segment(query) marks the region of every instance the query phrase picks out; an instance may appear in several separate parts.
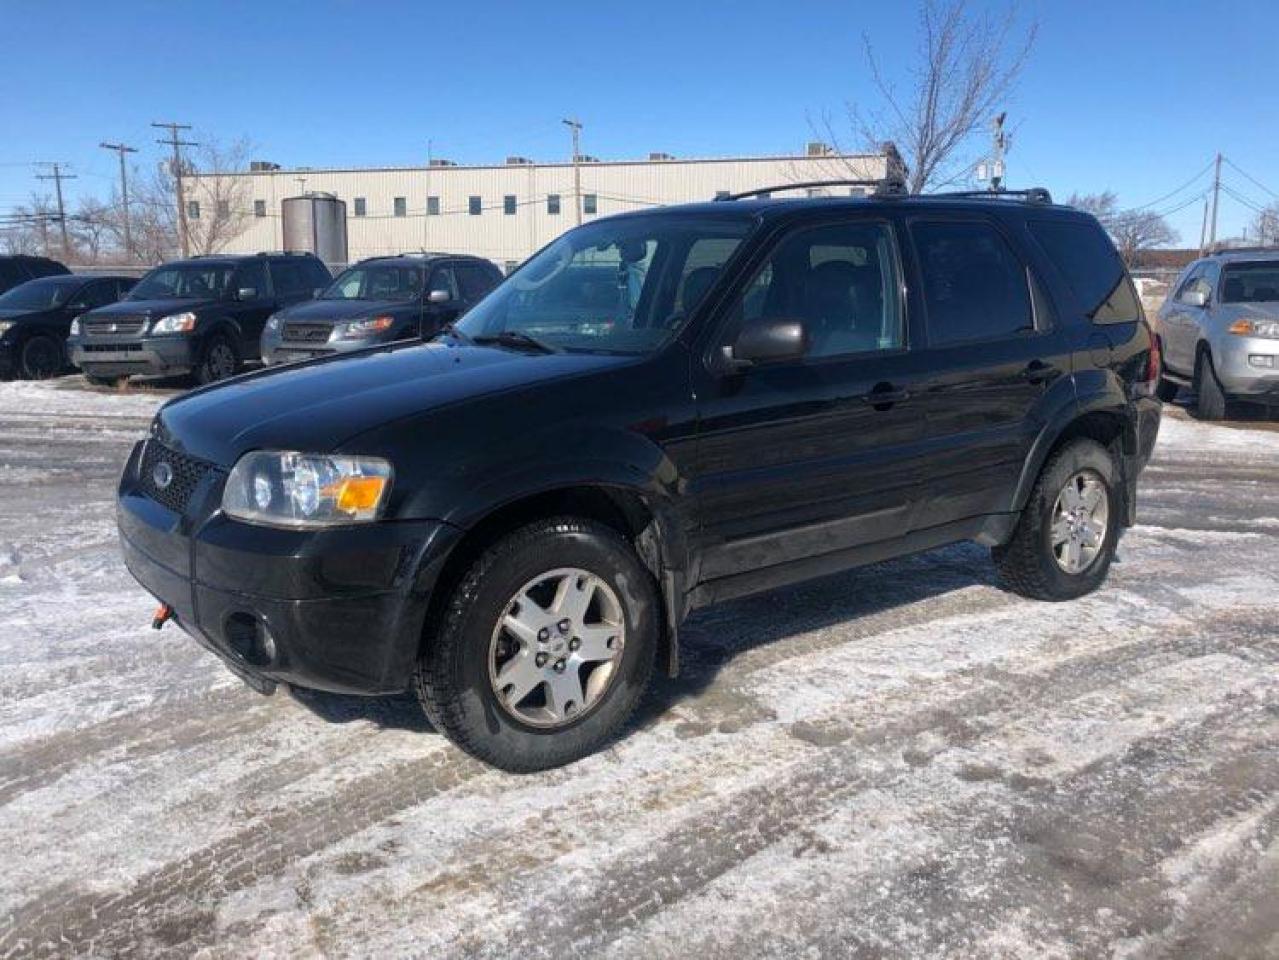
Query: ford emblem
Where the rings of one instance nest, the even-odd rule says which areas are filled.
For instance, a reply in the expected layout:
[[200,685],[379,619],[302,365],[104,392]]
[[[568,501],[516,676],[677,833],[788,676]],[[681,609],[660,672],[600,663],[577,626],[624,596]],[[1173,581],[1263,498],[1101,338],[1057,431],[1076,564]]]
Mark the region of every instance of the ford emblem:
[[152,479],[157,489],[164,490],[170,486],[174,478],[173,470],[170,464],[162,461],[154,466],[152,473]]

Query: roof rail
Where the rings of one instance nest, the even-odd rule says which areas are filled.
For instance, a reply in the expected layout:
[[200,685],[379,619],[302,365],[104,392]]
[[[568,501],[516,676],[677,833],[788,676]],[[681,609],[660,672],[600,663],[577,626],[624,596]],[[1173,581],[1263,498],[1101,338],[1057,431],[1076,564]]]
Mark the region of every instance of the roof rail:
[[315,257],[314,253],[310,251],[286,250],[276,250],[274,251],[259,251],[253,255],[260,256],[306,256]]
[[716,197],[716,201],[734,201],[789,190],[835,186],[855,186],[872,187],[874,196],[888,197],[907,196],[907,191],[903,180],[891,177],[878,179],[834,179],[791,183],[759,188]]
[[1021,200],[1028,203],[1049,204],[1053,202],[1050,192],[1041,186],[1016,190],[1002,190],[961,191],[943,192],[921,195],[922,198],[960,198],[983,199],[1008,199]]
[[1218,243],[1208,250],[1209,255],[1237,253],[1279,253],[1279,245],[1228,246],[1222,243]]

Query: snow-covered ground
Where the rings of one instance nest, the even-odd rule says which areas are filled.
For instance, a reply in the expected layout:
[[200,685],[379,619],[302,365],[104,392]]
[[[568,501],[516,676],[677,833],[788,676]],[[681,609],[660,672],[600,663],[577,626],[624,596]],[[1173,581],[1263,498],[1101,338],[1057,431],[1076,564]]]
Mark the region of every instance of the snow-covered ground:
[[700,613],[686,627],[686,675],[659,683],[639,723],[613,748],[564,770],[517,778],[469,761],[430,730],[409,699],[258,697],[178,630],[150,631],[151,601],[125,573],[116,553],[111,494],[121,462],[163,396],[86,391],[67,381],[0,389],[0,956],[91,955],[529,957],[1279,957],[1279,433],[1203,425],[1174,412],[1142,486],[1142,524],[1128,533],[1106,588],[1064,606],[1029,603],[998,590],[985,551],[968,545],[868,568]]

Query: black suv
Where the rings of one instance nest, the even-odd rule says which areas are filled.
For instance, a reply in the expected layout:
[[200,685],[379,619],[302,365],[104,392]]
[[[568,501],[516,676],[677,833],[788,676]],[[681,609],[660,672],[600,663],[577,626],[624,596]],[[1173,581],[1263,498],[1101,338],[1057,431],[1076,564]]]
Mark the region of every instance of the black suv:
[[409,254],[368,258],[342,272],[316,299],[290,307],[271,317],[262,336],[261,351],[263,364],[279,363],[356,350],[376,344],[412,339],[428,339],[480,300],[503,279],[496,265],[477,257],[440,254]]
[[1137,480],[1157,437],[1159,356],[1131,283],[1113,246],[1093,216],[1052,204],[1046,193],[905,197],[888,182],[868,198],[738,199],[619,215],[576,228],[543,249],[433,343],[394,345],[257,372],[168,402],[128,461],[119,488],[118,519],[127,566],[179,624],[260,692],[286,684],[371,695],[413,688],[434,726],[477,757],[508,770],[539,770],[594,751],[626,724],[654,670],[677,671],[680,623],[692,608],[968,538],[989,545],[1006,584],[1026,596],[1064,601],[1096,589],[1107,574],[1121,529],[1135,522]]
[[39,256],[16,254],[0,256],[0,294],[32,279],[49,276],[68,275],[71,271],[63,264],[50,258]]
[[259,340],[268,317],[278,309],[308,297],[331,280],[331,274],[320,260],[310,253],[261,253],[252,255],[212,255],[171,262],[150,270],[135,286],[126,300],[84,315],[73,324],[68,342],[72,361],[92,383],[111,383],[133,374],[193,374],[202,385],[234,375],[246,360],[257,360]]
[[43,379],[64,372],[67,368],[66,339],[74,319],[89,310],[118,301],[136,282],[136,278],[120,276],[53,275],[27,281],[0,295],[0,377],[17,376],[26,379]]

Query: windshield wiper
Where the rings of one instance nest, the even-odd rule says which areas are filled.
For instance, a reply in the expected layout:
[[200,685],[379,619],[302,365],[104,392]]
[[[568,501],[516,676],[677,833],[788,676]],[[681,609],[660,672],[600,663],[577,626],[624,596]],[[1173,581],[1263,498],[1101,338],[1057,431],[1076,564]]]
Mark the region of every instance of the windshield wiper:
[[470,343],[474,342],[470,336],[457,327],[456,323],[451,322],[442,325],[436,335],[436,337],[447,335],[465,343]]
[[521,331],[505,330],[495,334],[472,337],[472,342],[479,344],[493,343],[502,346],[518,349],[531,349],[538,352],[551,354],[562,352],[560,348],[547,343]]

